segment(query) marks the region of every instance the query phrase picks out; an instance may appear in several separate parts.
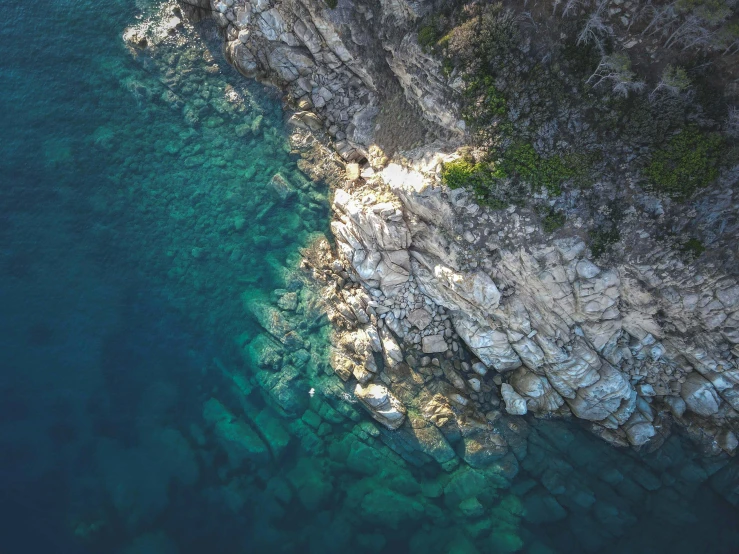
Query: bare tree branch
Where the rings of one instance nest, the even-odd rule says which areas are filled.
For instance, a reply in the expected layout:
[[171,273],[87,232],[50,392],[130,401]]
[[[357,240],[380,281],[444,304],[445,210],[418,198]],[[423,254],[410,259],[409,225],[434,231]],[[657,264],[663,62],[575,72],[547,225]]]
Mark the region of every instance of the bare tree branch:
[[623,97],[627,97],[630,92],[640,92],[645,88],[646,84],[642,81],[635,80],[636,75],[631,69],[631,62],[627,55],[623,53],[614,54],[603,56],[598,66],[595,71],[586,82],[596,88],[602,84],[609,83],[612,87],[612,92]]

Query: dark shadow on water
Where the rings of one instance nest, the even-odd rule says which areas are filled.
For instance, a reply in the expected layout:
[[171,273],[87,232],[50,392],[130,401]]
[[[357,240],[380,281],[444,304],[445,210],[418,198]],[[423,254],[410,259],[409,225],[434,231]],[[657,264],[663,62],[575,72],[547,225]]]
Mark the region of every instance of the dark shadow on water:
[[64,511],[67,500],[67,492],[64,486],[66,476],[60,472],[46,475],[43,479],[22,488],[10,487],[4,479],[0,479],[0,536],[2,540],[0,551],[4,554],[96,554],[69,536],[69,530],[60,524],[66,520]]
[[170,383],[177,388],[176,402],[168,408],[162,417],[180,418],[177,424],[182,425],[182,416],[199,406],[198,388],[202,381],[202,375],[196,365],[196,360],[187,352],[196,352],[197,361],[207,360],[211,349],[204,337],[200,336],[166,306],[164,302],[146,290],[146,285],[128,285],[118,308],[119,324],[108,333],[102,341],[99,365],[104,381],[104,394],[90,400],[90,409],[96,415],[93,419],[98,435],[112,437],[129,444],[136,444],[142,397],[152,383],[163,382]]

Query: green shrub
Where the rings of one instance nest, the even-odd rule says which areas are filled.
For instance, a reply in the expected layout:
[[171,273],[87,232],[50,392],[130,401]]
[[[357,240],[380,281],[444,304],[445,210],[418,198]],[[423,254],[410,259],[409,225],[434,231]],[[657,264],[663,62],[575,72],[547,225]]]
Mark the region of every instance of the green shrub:
[[471,75],[467,77],[464,93],[464,100],[462,114],[464,120],[470,130],[478,139],[480,143],[490,144],[492,137],[501,137],[505,135],[505,130],[501,125],[509,123],[506,117],[507,109],[507,103],[505,97],[495,86],[493,77],[489,75]]
[[325,0],[326,5],[331,9],[335,9],[336,8],[338,4],[338,0]]
[[444,75],[448,78],[452,73],[454,69],[454,66],[452,62],[449,58],[444,58],[442,62],[442,71]]
[[512,11],[503,9],[502,4],[497,3],[486,7],[480,16],[474,20],[473,34],[466,28],[450,41],[450,48],[454,53],[459,55],[463,63],[471,67],[476,66],[479,60],[488,71],[494,71],[498,62],[509,54],[511,50],[517,46],[520,38],[515,16]]
[[574,186],[582,188],[586,187],[592,184],[591,178],[598,164],[603,162],[603,151],[591,151],[589,152],[575,152],[563,155],[562,162],[571,176],[568,178]]
[[590,248],[594,257],[597,258],[606,252],[610,246],[614,244],[620,240],[620,233],[617,227],[614,226],[609,228],[603,227],[597,228],[590,232]]
[[441,42],[446,51],[447,56],[453,60],[454,64],[464,70],[468,70],[472,67],[479,67],[479,58],[477,54],[479,48],[477,28],[478,28],[478,18],[473,18],[455,27],[443,38]]
[[546,233],[551,233],[556,230],[560,228],[565,224],[566,220],[566,215],[551,208],[546,213],[542,219],[543,229]]
[[561,194],[561,183],[574,175],[575,171],[567,166],[559,156],[544,158],[537,153],[531,144],[520,143],[506,150],[496,164],[479,163],[463,158],[444,164],[442,171],[442,183],[452,189],[464,187],[473,191],[481,204],[490,199],[492,193],[497,190],[496,181],[505,178],[519,178],[537,190],[545,188],[552,194]]
[[445,164],[442,169],[442,183],[452,189],[464,188],[472,192],[478,204],[495,209],[503,209],[516,200],[511,191],[502,190],[499,186],[499,181],[502,175],[493,165],[483,162],[475,162],[465,158],[462,158]]
[[700,240],[695,238],[691,238],[682,245],[681,249],[684,254],[690,259],[694,259],[700,256],[705,250],[704,246]]
[[488,115],[488,119],[505,116],[507,103],[505,98],[501,92],[495,86],[493,77],[489,75],[473,75],[468,78],[465,94],[468,98],[474,98],[477,104],[476,108]]
[[708,185],[718,177],[718,167],[724,145],[723,140],[719,135],[702,133],[697,127],[693,126],[684,129],[670,140],[666,146],[653,154],[651,161],[644,171],[653,188],[657,191],[665,193],[678,199],[685,199],[689,197],[696,191]]
[[430,24],[424,26],[419,29],[418,34],[418,42],[420,46],[426,50],[430,49],[434,45],[436,44],[439,38],[439,34],[435,25],[434,24]]
[[560,156],[556,155],[546,158],[539,155],[530,143],[519,143],[505,150],[499,163],[499,168],[503,175],[512,177],[516,176],[526,182],[530,183],[535,190],[547,189],[551,194],[557,195],[561,193],[561,184],[574,175],[574,171],[566,165]]
[[512,12],[503,9],[501,4],[494,4],[483,7],[478,5],[476,14],[453,29],[437,43],[445,51],[448,64],[460,69],[465,81],[463,116],[473,135],[480,134],[481,142],[486,143],[490,135],[501,131],[493,128],[507,114],[507,99],[495,85],[496,78],[513,66],[511,58],[519,39],[517,26]]
[[465,159],[461,158],[452,162],[444,163],[442,170],[442,183],[452,189],[456,189],[464,187],[470,184],[471,179],[476,170],[476,165]]

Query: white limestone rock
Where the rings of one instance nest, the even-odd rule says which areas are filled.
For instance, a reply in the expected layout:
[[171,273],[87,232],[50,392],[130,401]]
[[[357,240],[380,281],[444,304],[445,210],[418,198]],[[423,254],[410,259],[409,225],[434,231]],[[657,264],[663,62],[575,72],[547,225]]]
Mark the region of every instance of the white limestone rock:
[[681,418],[685,413],[687,409],[687,405],[685,401],[679,396],[667,396],[664,400],[673,415],[677,418]]
[[723,450],[731,455],[735,454],[739,445],[739,441],[736,435],[733,431],[729,430],[721,430],[716,437],[716,439],[718,444]]
[[407,317],[409,324],[415,327],[420,330],[424,330],[432,321],[432,316],[427,310],[423,308],[419,308],[410,312]]
[[454,317],[454,324],[458,334],[478,358],[486,365],[494,368],[500,372],[514,369],[522,365],[520,359],[508,341],[506,334],[488,327],[481,326],[475,321],[467,317]]
[[552,387],[548,380],[544,377],[536,374],[523,366],[514,371],[510,378],[510,383],[518,394],[526,398],[528,407],[534,412],[543,414],[553,412],[557,410],[564,404],[564,400]]
[[387,329],[381,328],[379,332],[382,344],[383,352],[383,357],[386,365],[391,368],[395,367],[397,364],[402,362],[404,358],[403,352],[395,339]]
[[698,373],[694,372],[688,376],[681,389],[681,397],[685,402],[688,409],[697,414],[706,417],[710,417],[718,412],[721,402],[720,398],[712,384]]
[[418,263],[418,267],[414,267],[414,274],[422,290],[437,304],[454,311],[460,310],[468,313],[480,323],[485,323],[485,312],[498,308],[500,301],[500,293],[491,278],[483,272],[466,273],[457,271],[438,262],[434,257],[422,254],[414,249],[413,256]]
[[429,354],[434,353],[440,353],[448,351],[448,346],[445,340],[443,335],[437,334],[433,335],[426,336],[422,338],[422,349],[423,353]]
[[473,371],[482,377],[484,377],[488,372],[488,368],[481,362],[474,362],[471,367]]
[[576,266],[576,270],[579,277],[583,279],[590,279],[596,277],[600,273],[600,269],[594,264],[587,259],[583,259],[578,262]]
[[632,389],[621,373],[604,361],[599,370],[599,379],[595,383],[577,390],[575,398],[566,400],[573,413],[578,417],[592,421],[599,421],[616,412],[623,402],[628,402],[630,398]]
[[639,412],[634,412],[628,421],[623,426],[630,443],[635,446],[641,446],[645,444],[656,435],[656,431],[650,420]]
[[364,329],[367,336],[370,342],[371,349],[375,352],[379,353],[383,351],[382,344],[377,328],[371,325]]
[[354,390],[354,394],[357,399],[370,413],[374,419],[389,429],[396,429],[402,425],[405,419],[406,409],[396,397],[383,385],[371,383],[365,386],[361,384],[357,384]]
[[525,415],[528,410],[526,401],[522,396],[517,393],[511,385],[504,383],[501,387],[501,391],[505,406],[506,412],[512,415]]
[[[520,358],[524,365],[532,369],[537,369],[544,365],[545,361],[545,356],[543,351],[533,339],[527,336],[515,342],[511,341],[511,345]],[[509,334],[509,340],[511,337],[509,332]]]

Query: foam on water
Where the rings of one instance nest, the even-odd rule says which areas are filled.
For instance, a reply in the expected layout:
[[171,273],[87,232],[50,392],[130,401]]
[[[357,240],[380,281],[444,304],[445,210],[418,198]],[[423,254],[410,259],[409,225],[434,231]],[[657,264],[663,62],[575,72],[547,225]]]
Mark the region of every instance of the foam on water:
[[[568,423],[519,419],[515,465],[494,464],[483,471],[464,467],[445,473],[436,464],[414,465],[401,457],[402,444],[366,417],[326,364],[329,339],[319,300],[296,272],[299,249],[328,228],[327,189],[303,176],[288,144],[276,92],[246,81],[227,66],[207,24],[186,33],[186,40],[159,48],[155,57],[135,55],[123,46],[122,31],[158,4],[147,1],[64,2],[41,0],[6,7],[0,29],[0,331],[0,533],[3,552],[241,553],[246,552],[569,552],[735,552],[737,511],[710,487],[721,489],[733,462],[701,458],[684,438],[673,436],[660,451],[649,454],[617,451]],[[273,325],[294,330],[292,349],[284,348],[268,332]]]

